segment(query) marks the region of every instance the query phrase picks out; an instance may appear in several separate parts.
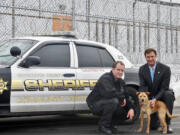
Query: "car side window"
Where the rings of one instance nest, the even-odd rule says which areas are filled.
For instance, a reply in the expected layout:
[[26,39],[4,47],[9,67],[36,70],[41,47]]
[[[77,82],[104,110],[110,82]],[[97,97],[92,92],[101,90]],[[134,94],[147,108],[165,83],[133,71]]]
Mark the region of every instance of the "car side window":
[[112,57],[106,49],[99,49],[99,51],[102,61],[103,67],[112,67],[113,63],[114,63],[114,59]]
[[76,44],[77,51],[79,64],[79,67],[112,67],[112,65],[114,62],[113,58],[111,56],[107,51],[105,48],[95,47],[96,46],[91,46]]
[[43,47],[36,51],[33,55],[35,56],[39,56],[40,58],[40,64],[35,66],[44,67],[70,67],[70,52],[69,45],[67,44],[50,44],[43,46]]

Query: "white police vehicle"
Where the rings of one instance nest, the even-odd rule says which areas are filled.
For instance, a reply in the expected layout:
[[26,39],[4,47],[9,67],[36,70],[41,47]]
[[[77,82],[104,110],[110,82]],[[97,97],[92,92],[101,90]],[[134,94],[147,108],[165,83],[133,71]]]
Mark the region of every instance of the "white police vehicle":
[[138,101],[135,94],[136,90],[138,87],[138,80],[137,73],[130,69],[132,65],[123,54],[113,47],[105,44],[84,40],[78,39],[66,33],[62,35],[57,33],[54,35],[35,36],[11,39],[0,45],[0,116],[40,115],[41,114],[56,114],[66,112],[76,113],[79,112],[89,112],[86,102],[86,97],[95,85],[99,77],[106,72],[110,72],[113,62],[119,60],[125,62],[126,70],[125,78],[129,91],[131,100],[135,105],[137,109],[136,116],[133,121],[139,116],[139,110]]

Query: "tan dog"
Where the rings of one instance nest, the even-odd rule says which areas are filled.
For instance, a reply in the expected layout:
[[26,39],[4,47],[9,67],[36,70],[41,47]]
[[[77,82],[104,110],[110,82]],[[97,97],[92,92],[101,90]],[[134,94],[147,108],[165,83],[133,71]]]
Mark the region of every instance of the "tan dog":
[[154,107],[152,108],[150,105],[150,101],[149,103],[148,95],[151,93],[147,92],[137,92],[136,94],[138,95],[140,106],[141,104],[140,117],[140,126],[138,130],[136,131],[138,132],[142,132],[143,125],[144,113],[148,114],[147,115],[147,124],[146,133],[149,134],[150,130],[150,115],[155,112],[158,112],[158,116],[162,126],[163,132],[165,135],[167,132],[167,127],[166,118],[166,114],[167,114],[169,118],[174,118],[179,116],[172,115],[170,114],[168,109],[165,104],[161,101],[157,101]]

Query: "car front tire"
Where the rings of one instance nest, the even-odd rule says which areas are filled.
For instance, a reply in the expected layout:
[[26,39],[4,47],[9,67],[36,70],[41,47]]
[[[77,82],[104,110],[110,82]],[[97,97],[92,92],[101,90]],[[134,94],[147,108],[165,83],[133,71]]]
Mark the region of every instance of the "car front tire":
[[131,124],[135,122],[139,117],[140,113],[140,108],[139,104],[138,97],[136,94],[137,91],[134,87],[128,86],[126,88],[127,92],[128,90],[129,98],[130,102],[133,104],[134,108],[134,116],[132,120],[129,120],[129,119],[122,122],[121,124]]

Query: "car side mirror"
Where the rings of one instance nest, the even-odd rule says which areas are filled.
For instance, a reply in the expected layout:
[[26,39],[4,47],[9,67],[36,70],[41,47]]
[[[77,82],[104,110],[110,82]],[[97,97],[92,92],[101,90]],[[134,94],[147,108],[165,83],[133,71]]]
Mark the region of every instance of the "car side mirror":
[[15,46],[10,49],[10,54],[15,57],[19,56],[21,53],[21,49],[18,47]]
[[20,64],[20,66],[25,67],[27,68],[31,66],[40,64],[40,57],[36,56],[29,56],[24,60],[26,61],[22,61],[24,62]]

